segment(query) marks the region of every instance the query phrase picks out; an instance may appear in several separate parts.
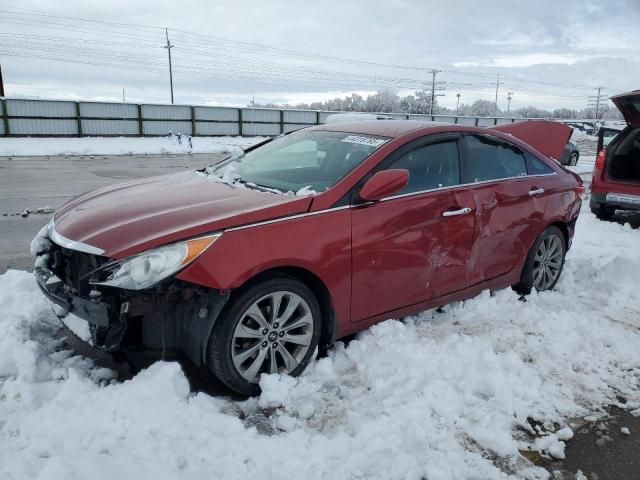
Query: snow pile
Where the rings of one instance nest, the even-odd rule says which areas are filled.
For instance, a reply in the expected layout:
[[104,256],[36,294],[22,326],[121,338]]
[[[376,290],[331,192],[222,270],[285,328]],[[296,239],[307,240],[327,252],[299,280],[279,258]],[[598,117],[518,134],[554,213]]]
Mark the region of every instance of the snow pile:
[[177,364],[159,362],[123,384],[112,380],[87,360],[59,350],[51,337],[57,322],[30,275],[12,270],[0,277],[0,419],[0,478],[172,478],[298,478],[459,479],[548,478],[548,474],[520,457],[519,450],[531,449],[560,458],[573,433],[567,426],[569,418],[596,414],[603,405],[618,404],[617,396],[626,398],[628,408],[640,409],[640,267],[639,232],[616,224],[599,222],[586,210],[579,219],[575,241],[557,291],[531,295],[522,303],[510,289],[447,306],[444,313],[430,311],[403,321],[386,321],[362,333],[347,346],[339,342],[328,357],[315,362],[301,378],[263,376],[261,397],[241,402],[190,393],[187,380]]
[[595,135],[590,135],[576,128],[574,128],[572,133],[571,140],[575,142],[590,141],[597,142],[598,138],[597,134]]
[[187,136],[182,136],[181,142],[176,141],[176,135],[169,137],[91,137],[69,138],[0,138],[0,156],[29,156],[52,155],[118,155],[151,154],[204,153],[221,153],[232,152],[237,148],[245,148],[265,140],[265,137],[192,137],[190,146]]
[[363,113],[336,113],[338,114],[329,115],[326,120],[326,124],[332,124],[350,122],[366,121],[379,120],[393,120],[394,117],[386,115],[381,114]]

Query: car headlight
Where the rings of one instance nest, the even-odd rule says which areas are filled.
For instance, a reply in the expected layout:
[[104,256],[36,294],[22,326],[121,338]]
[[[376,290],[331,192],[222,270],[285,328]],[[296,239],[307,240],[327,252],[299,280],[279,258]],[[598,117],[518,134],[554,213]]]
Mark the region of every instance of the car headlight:
[[219,233],[161,247],[109,264],[102,268],[99,277],[104,278],[103,280],[89,282],[95,285],[109,286],[132,290],[139,290],[147,288],[174,274],[192,262],[222,235]]

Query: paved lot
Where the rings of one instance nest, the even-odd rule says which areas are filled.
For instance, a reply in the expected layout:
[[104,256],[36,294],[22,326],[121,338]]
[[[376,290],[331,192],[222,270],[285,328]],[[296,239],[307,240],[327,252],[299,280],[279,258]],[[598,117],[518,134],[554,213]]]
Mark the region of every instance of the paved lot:
[[[86,191],[128,179],[146,177],[191,168],[199,168],[221,160],[225,155],[217,154],[193,154],[187,155],[84,156],[80,157],[0,157],[0,275],[8,268],[31,269],[32,259],[29,253],[29,243],[38,230],[46,223],[51,215],[51,209],[56,209],[71,198]],[[31,213],[24,217],[20,215],[26,209],[36,211],[42,209],[41,213]]]

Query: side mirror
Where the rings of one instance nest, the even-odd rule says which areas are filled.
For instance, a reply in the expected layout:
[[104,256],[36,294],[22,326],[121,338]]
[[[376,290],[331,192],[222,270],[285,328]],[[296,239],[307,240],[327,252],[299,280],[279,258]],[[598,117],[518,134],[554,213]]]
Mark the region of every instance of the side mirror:
[[366,201],[377,201],[400,191],[407,186],[409,179],[409,172],[405,169],[391,169],[378,172],[371,177],[363,186],[359,193],[360,198]]

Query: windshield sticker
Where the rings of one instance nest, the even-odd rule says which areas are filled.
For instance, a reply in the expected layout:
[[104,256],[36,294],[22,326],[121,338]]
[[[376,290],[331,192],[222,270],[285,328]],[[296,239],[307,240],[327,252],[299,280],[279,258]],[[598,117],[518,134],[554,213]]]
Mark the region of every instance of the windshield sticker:
[[371,146],[376,148],[386,142],[386,139],[355,135],[350,135],[341,140],[344,142],[364,145]]

